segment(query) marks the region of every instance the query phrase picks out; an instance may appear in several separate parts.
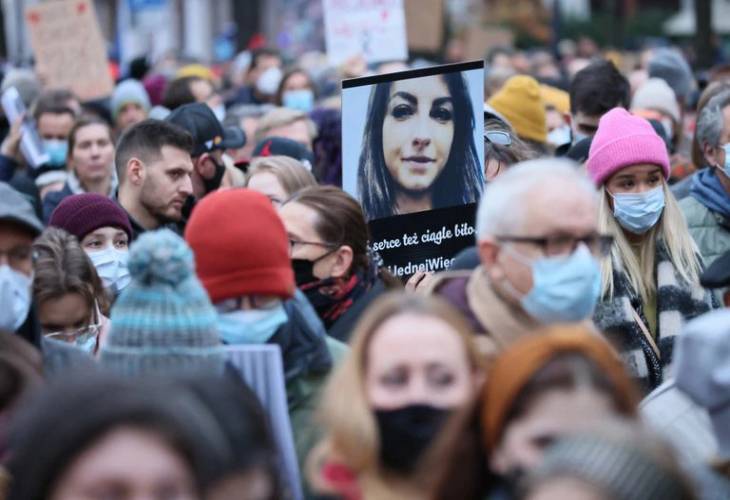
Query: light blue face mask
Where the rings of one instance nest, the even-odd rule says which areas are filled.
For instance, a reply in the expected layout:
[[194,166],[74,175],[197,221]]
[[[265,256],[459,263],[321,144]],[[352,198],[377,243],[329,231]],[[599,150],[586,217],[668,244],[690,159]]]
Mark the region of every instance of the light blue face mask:
[[533,288],[525,295],[520,294],[507,280],[503,281],[508,291],[519,300],[522,307],[529,315],[543,324],[549,324],[563,322],[577,322],[587,319],[592,313],[600,294],[601,274],[597,260],[593,257],[585,245],[581,244],[573,253],[567,256],[551,257],[544,257],[531,261],[510,248],[509,253],[519,261],[531,267],[533,282]]
[[293,90],[285,91],[282,96],[282,102],[284,107],[305,112],[311,111],[314,106],[314,93],[309,89],[302,89],[300,90]]
[[97,341],[97,335],[89,335],[86,339],[82,340],[78,340],[75,342],[75,346],[80,349],[89,354],[93,354]]
[[227,344],[231,345],[246,344],[264,344],[275,334],[280,327],[288,321],[288,317],[282,303],[273,308],[266,309],[238,310],[226,313],[219,313],[217,326],[220,338]]
[[66,160],[68,151],[68,142],[66,141],[54,139],[45,139],[43,143],[45,151],[49,156],[48,166],[60,167],[66,164]]
[[614,201],[614,216],[623,228],[635,234],[643,234],[653,227],[657,222],[661,216],[665,203],[663,187],[661,186],[642,193],[622,193],[611,195]]

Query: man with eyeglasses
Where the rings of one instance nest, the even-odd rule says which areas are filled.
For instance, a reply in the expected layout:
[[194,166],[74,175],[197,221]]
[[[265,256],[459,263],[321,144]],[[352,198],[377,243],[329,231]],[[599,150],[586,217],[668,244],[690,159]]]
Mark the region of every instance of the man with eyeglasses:
[[32,245],[35,238],[42,232],[43,228],[30,203],[19,193],[5,183],[0,183],[0,331],[15,332],[38,347],[40,338],[40,327],[32,307],[31,290],[33,270]]
[[600,292],[601,275],[600,260],[610,249],[612,238],[598,233],[598,204],[595,189],[586,177],[570,162],[552,159],[526,161],[513,167],[486,187],[477,216],[477,244],[481,265],[472,271],[449,272],[436,276],[429,288],[443,296],[465,314],[476,333],[485,335],[487,351],[498,352],[515,340],[543,325],[589,321]]

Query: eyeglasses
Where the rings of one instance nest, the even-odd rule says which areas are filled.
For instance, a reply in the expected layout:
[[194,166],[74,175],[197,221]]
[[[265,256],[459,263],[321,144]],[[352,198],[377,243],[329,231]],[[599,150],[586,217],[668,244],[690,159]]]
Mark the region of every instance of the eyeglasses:
[[555,256],[566,255],[574,252],[579,244],[584,244],[593,255],[597,257],[604,257],[608,255],[613,244],[614,237],[610,235],[604,235],[595,233],[582,237],[577,237],[565,235],[561,235],[541,237],[501,236],[497,237],[498,241],[525,243],[533,244],[541,248],[544,254],[548,256]]
[[258,309],[262,310],[273,309],[281,303],[281,299],[278,296],[253,294],[235,298],[227,299],[218,303],[214,306],[218,313],[223,314],[243,309]]
[[289,248],[291,253],[296,245],[308,245],[319,246],[325,248],[331,249],[336,247],[336,245],[321,242],[317,242],[305,241],[296,240],[289,238]]
[[485,142],[489,142],[496,145],[508,147],[512,145],[512,140],[511,136],[508,132],[500,131],[485,131],[484,136]]
[[44,337],[58,340],[70,343],[84,343],[88,342],[90,338],[98,336],[101,329],[100,313],[98,304],[95,304],[93,315],[93,319],[94,323],[81,328],[69,331],[65,330],[44,333]]

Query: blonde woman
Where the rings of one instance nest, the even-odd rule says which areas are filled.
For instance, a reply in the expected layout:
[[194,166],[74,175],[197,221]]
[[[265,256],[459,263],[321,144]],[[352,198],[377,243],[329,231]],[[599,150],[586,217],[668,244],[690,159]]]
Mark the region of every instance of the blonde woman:
[[674,197],[668,188],[669,160],[665,145],[646,120],[631,115],[623,108],[615,108],[602,117],[592,143],[586,165],[588,172],[600,190],[599,232],[612,234],[615,239],[610,258],[602,262],[602,298],[594,313],[594,322],[616,344],[626,363],[645,390],[649,391],[661,384],[666,370],[671,364],[674,341],[685,321],[713,308],[713,297],[699,285],[700,262],[696,247]]
[[436,298],[393,292],[378,299],[358,323],[351,344],[351,351],[332,377],[325,391],[321,408],[321,416],[326,432],[325,438],[310,457],[310,477],[315,488],[348,500],[361,499],[418,498],[422,496],[414,477],[416,466],[441,429],[448,416],[471,402],[479,389],[481,377],[481,362],[466,323],[450,306]]
[[300,162],[292,158],[284,156],[271,156],[255,158],[249,166],[244,186],[266,195],[277,208],[292,195],[296,192],[306,187],[317,186],[317,182],[309,170]]

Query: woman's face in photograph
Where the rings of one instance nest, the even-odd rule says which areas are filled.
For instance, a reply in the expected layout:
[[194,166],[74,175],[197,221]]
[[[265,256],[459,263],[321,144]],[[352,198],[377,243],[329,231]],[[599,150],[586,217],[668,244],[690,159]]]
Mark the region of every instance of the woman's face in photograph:
[[398,185],[405,190],[416,191],[428,190],[442,171],[448,159],[454,134],[454,105],[447,86],[442,78],[437,75],[429,77],[397,81],[393,83],[388,100],[382,132],[383,151],[387,169]]

